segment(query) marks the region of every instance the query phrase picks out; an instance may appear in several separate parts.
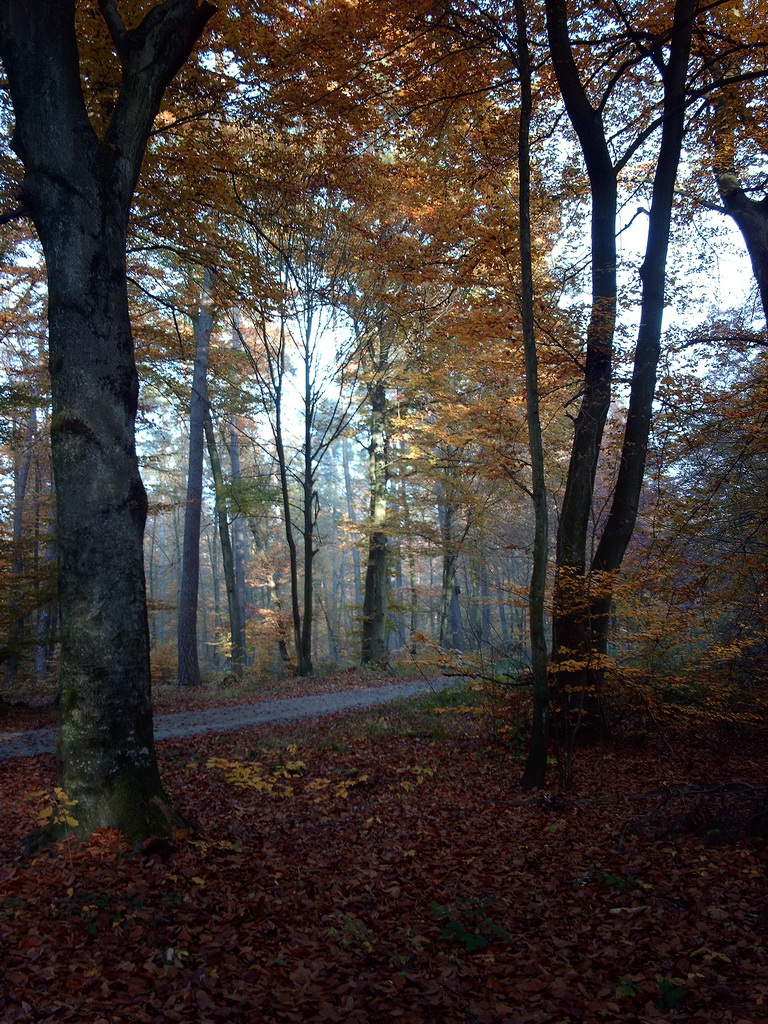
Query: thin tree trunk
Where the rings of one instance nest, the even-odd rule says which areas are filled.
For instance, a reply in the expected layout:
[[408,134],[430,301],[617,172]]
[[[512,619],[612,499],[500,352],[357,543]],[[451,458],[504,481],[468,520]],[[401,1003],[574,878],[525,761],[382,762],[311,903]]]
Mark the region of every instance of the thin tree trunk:
[[314,671],[312,661],[312,638],[314,615],[314,561],[316,552],[314,545],[315,510],[315,496],[311,443],[311,421],[308,415],[305,422],[304,467],[302,486],[304,558],[303,593],[303,614],[297,668],[298,675],[312,675]]
[[[353,490],[351,477],[349,451],[349,441],[346,435],[342,438],[342,458],[347,514],[347,518],[351,524],[355,525],[357,521],[353,498]],[[357,544],[352,544],[353,573],[353,596],[355,609],[359,610],[362,605],[361,578],[361,567],[360,554]]]
[[395,610],[391,617],[392,621],[392,631],[395,638],[395,644],[398,648],[404,646],[406,633],[405,626],[404,603],[404,592],[403,559],[402,542],[398,540],[394,554],[395,591],[397,603]]
[[385,385],[376,382],[369,390],[371,406],[370,419],[369,471],[370,485],[370,535],[364,594],[362,633],[362,661],[364,665],[383,664],[387,657],[387,613],[388,595],[387,536],[385,532],[387,476],[386,443],[386,420],[387,402]]
[[275,402],[275,410],[274,433],[286,540],[289,551],[289,576],[291,600],[291,615],[294,643],[297,660],[297,671],[299,675],[312,674],[301,660],[302,652],[302,625],[299,595],[298,554],[294,529],[288,477],[287,459],[283,440],[281,395],[277,394]]
[[18,671],[20,655],[25,639],[25,617],[21,609],[22,599],[22,576],[24,572],[23,541],[24,512],[27,488],[33,451],[33,445],[37,429],[36,407],[33,407],[30,411],[23,438],[21,454],[16,461],[14,476],[14,509],[13,514],[11,571],[13,580],[12,587],[12,607],[15,617],[11,623],[7,650],[8,654],[5,685],[10,687]]
[[[265,584],[270,598],[270,602],[275,616],[278,648],[281,662],[286,665],[290,660],[288,644],[289,627],[283,610],[279,584],[270,568],[265,570]],[[266,557],[266,547],[259,534],[256,521],[251,518],[250,528],[255,550],[263,552]]]
[[[409,544],[408,559],[409,605],[409,639],[418,631],[418,578],[415,553],[413,547]],[[404,531],[408,536],[410,521],[407,490],[405,476],[400,477],[400,513],[402,517]]]
[[495,576],[495,588],[497,596],[497,604],[499,616],[499,628],[502,642],[505,647],[509,647],[511,643],[511,633],[508,621],[507,608],[510,596],[507,588],[503,584],[501,567],[497,565]]
[[[238,508],[233,516],[232,531],[235,582],[239,615],[239,632],[242,639],[242,665],[245,666],[248,662],[247,648],[245,644],[246,611],[248,603],[245,568],[248,557],[248,543],[244,520],[246,509]],[[227,445],[233,482],[239,486],[242,482],[238,420],[238,416],[234,413],[230,420],[228,441]]]
[[[58,605],[54,578],[48,576],[55,577],[55,568],[57,560],[55,524],[50,517],[54,516],[55,500],[52,507],[43,506],[48,514],[49,518],[44,535],[45,539],[41,563],[47,567],[45,572],[39,571],[39,576],[42,580],[43,593],[38,601],[38,608],[35,638],[34,675],[37,680],[48,679],[51,675],[55,648]],[[42,504],[41,475],[38,468],[36,475],[36,499],[39,518]],[[49,482],[51,498],[56,499],[52,478]]]
[[524,0],[514,0],[517,32],[517,54],[520,83],[520,105],[518,141],[519,211],[519,246],[522,284],[521,301],[521,317],[525,358],[526,394],[526,414],[532,475],[532,495],[535,523],[532,568],[528,598],[533,686],[533,721],[530,746],[521,784],[526,788],[543,787],[545,783],[549,730],[549,689],[545,624],[545,596],[549,546],[547,497],[539,404],[538,364],[535,332],[533,270],[530,213],[530,125],[532,113],[531,70]]
[[323,615],[326,627],[328,646],[328,659],[333,664],[337,664],[339,659],[339,650],[333,623],[329,612],[327,596],[327,589],[325,585],[323,577],[319,578],[319,597],[318,602]]
[[461,606],[459,598],[461,591],[460,586],[456,584],[455,579],[455,564],[454,564],[452,577],[453,583],[450,589],[450,597],[448,614],[451,642],[451,647],[459,652],[463,652],[466,644],[461,612]]
[[165,641],[166,628],[167,584],[168,561],[165,548],[166,542],[166,526],[165,515],[161,513],[157,518],[157,529],[158,539],[157,543],[158,553],[157,583],[156,600],[157,606],[155,617],[156,644],[161,647]]
[[200,304],[195,327],[195,351],[189,420],[189,450],[178,623],[178,667],[177,686],[192,687],[200,685],[200,675],[197,631],[200,564],[200,541],[203,487],[204,423],[208,405],[207,392],[208,354],[213,323],[212,310],[213,271],[207,266],[204,272]]
[[480,631],[481,648],[484,652],[491,653],[493,648],[492,643],[492,615],[487,560],[484,560],[480,568],[480,598],[481,602]]
[[222,566],[226,590],[229,627],[228,662],[229,672],[239,677],[242,673],[244,663],[245,643],[242,618],[240,610],[238,589],[236,585],[234,557],[229,529],[223,474],[214,430],[209,408],[205,408],[204,427],[214,485],[215,501],[222,560]]

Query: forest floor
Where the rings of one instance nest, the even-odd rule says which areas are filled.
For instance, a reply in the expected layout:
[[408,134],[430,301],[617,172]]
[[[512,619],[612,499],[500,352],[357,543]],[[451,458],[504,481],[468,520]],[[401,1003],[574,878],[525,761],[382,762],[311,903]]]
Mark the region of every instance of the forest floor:
[[0,762],[4,827],[0,836],[0,1020],[5,1024],[40,1021],[228,1024],[430,1022],[437,1024],[626,1024],[661,1020],[708,1024],[768,1023],[768,873],[765,819],[768,752],[767,736],[668,728],[632,744],[618,736],[602,748],[576,753],[574,790],[559,792],[553,765],[551,791],[534,796],[518,788],[525,737],[503,707],[482,708],[472,692],[451,686],[443,693],[312,720],[159,742],[164,782],[178,809],[195,823],[197,832],[131,850],[121,835],[105,829],[84,845],[66,841],[29,859],[18,851],[42,813],[77,814],[57,801],[53,756],[46,754]]

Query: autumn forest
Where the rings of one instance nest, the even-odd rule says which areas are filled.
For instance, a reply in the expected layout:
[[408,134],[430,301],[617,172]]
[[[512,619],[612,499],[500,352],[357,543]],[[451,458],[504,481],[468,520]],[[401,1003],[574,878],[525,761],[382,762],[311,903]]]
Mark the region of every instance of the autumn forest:
[[[56,754],[0,748],[0,785],[6,817],[0,849],[0,948],[7,959],[2,1021],[297,1021],[585,1024],[679,1019],[698,1024],[768,1021],[766,850],[768,804],[766,583],[768,532],[768,13],[758,0],[600,0],[247,3],[229,0],[0,0],[3,144],[0,160],[0,739],[56,728]],[[420,697],[302,723],[237,728],[243,708],[417,680]],[[227,731],[158,740],[161,717],[229,713]]]

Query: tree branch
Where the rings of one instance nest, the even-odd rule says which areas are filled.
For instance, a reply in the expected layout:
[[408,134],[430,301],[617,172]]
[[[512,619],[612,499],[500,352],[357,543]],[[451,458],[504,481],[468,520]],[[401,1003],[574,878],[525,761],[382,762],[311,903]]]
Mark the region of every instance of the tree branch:
[[28,209],[23,204],[15,208],[4,213],[0,213],[0,225],[3,225],[24,217],[30,216]]
[[121,60],[125,61],[128,48],[128,34],[121,16],[113,0],[99,0],[99,7]]

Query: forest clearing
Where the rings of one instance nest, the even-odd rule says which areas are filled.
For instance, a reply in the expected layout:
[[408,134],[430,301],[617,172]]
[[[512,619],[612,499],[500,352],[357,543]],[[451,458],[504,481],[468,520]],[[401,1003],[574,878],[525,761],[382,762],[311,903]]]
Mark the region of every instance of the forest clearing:
[[69,840],[31,857],[20,857],[19,846],[54,799],[54,814],[77,812],[57,804],[52,756],[0,762],[0,792],[5,810],[0,863],[0,941],[5,955],[2,1022],[229,1022],[235,1024],[306,1022],[485,1024],[631,1024],[648,1021],[760,1024],[768,1018],[766,802],[768,751],[764,729],[738,738],[724,729],[665,726],[655,735],[624,736],[580,756],[577,788],[532,795],[518,787],[526,738],[503,728],[502,706],[458,685],[438,694],[326,719],[160,743],[159,756],[164,783],[196,829],[171,839],[151,839],[135,850],[114,830],[97,831],[86,844]]

